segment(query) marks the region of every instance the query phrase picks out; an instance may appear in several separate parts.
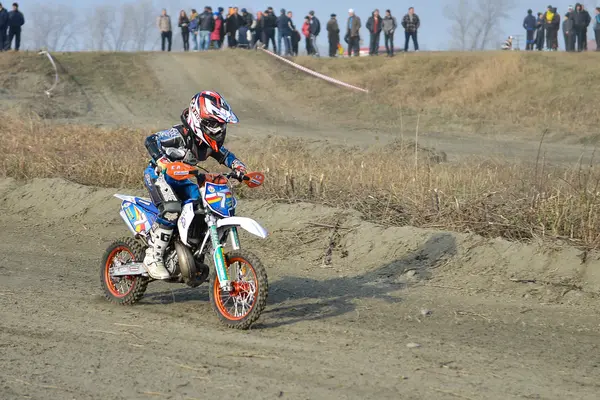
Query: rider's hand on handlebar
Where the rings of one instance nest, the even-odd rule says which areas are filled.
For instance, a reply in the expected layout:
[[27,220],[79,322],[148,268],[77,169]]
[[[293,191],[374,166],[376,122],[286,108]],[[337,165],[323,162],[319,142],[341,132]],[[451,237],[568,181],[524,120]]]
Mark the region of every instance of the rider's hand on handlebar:
[[233,170],[230,175],[233,178],[241,182],[244,180],[244,176],[245,174],[240,170]]

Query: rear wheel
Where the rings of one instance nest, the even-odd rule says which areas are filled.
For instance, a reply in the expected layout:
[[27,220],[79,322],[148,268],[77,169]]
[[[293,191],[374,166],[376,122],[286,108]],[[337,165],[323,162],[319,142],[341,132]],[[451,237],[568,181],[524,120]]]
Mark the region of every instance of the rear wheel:
[[212,305],[221,322],[230,328],[241,329],[248,329],[260,316],[266,305],[268,294],[268,281],[266,272],[258,257],[249,252],[239,250],[226,254],[226,263],[229,277],[232,284],[232,292],[221,290],[215,268],[211,268],[209,297]]
[[143,296],[148,284],[148,279],[141,276],[121,276],[115,277],[111,275],[111,269],[117,265],[121,265],[131,262],[141,262],[144,257],[144,247],[137,241],[131,238],[126,238],[114,242],[107,249],[102,260],[100,271],[100,276],[101,284],[105,297],[112,303],[123,305],[131,305],[139,301]]

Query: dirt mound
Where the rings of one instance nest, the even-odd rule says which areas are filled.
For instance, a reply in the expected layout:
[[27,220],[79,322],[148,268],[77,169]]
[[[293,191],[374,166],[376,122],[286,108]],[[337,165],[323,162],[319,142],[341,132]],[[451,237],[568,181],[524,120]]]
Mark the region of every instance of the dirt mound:
[[[280,256],[294,257],[302,253],[302,260],[338,268],[346,275],[356,275],[358,279],[372,279],[382,284],[406,284],[406,273],[430,280],[435,269],[435,278],[451,286],[455,285],[472,289],[504,291],[513,294],[525,290],[545,288],[539,295],[541,300],[558,301],[569,291],[600,292],[600,253],[586,253],[569,246],[550,248],[541,245],[516,243],[498,239],[485,239],[479,236],[406,227],[384,227],[364,221],[359,213],[312,204],[291,204],[256,201],[243,201],[241,211],[264,223],[272,235],[263,250],[269,258]],[[52,221],[67,220],[86,226],[106,226],[121,223],[117,212],[119,201],[111,195],[122,190],[102,189],[79,185],[59,179],[36,179],[27,184],[19,184],[12,180],[2,180],[0,206],[3,213],[39,219],[41,223]],[[144,191],[124,191],[144,196]],[[523,290],[522,283],[528,284]],[[289,241],[290,236],[296,239]]]

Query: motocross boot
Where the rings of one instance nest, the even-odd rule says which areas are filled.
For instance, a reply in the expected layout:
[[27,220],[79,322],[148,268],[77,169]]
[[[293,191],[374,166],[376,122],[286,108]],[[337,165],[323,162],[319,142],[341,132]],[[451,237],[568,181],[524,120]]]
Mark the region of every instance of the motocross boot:
[[154,279],[161,280],[170,278],[170,274],[166,268],[163,260],[165,251],[170,241],[173,229],[155,222],[149,233],[148,243],[149,243],[143,263],[147,270],[149,275]]

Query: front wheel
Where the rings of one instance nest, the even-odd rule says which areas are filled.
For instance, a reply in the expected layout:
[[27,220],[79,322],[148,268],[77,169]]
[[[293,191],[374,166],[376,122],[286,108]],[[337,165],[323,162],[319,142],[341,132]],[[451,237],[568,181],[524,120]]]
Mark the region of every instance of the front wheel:
[[229,328],[242,329],[248,329],[260,316],[266,305],[268,294],[268,284],[267,273],[258,257],[247,251],[236,250],[225,255],[228,274],[232,285],[232,291],[228,292],[221,289],[215,268],[211,268],[209,297],[214,310],[221,321]]

